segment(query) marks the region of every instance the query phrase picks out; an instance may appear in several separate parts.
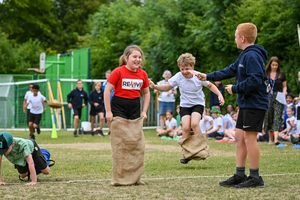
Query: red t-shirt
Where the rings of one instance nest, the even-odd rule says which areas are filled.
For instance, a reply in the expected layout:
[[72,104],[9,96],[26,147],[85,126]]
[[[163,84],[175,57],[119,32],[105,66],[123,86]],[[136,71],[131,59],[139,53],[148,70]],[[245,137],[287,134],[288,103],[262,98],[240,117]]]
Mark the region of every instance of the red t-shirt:
[[146,88],[149,87],[149,82],[147,73],[143,70],[138,68],[136,72],[131,71],[127,69],[125,65],[123,65],[113,70],[108,80],[108,82],[112,84],[114,87],[114,94],[115,96],[124,98],[131,99],[139,98],[140,96],[141,91]]

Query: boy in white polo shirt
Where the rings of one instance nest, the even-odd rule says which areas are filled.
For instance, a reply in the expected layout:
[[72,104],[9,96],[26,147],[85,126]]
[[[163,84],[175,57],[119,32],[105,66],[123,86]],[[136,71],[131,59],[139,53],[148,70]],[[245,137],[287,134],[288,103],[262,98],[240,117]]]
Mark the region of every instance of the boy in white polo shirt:
[[[150,81],[150,86],[154,89],[161,91],[168,91],[176,86],[179,87],[180,93],[180,114],[182,121],[182,137],[180,141],[187,141],[191,136],[191,128],[195,134],[200,135],[201,131],[200,130],[199,122],[202,117],[205,105],[205,97],[202,88],[206,87],[217,95],[220,101],[220,105],[224,105],[224,99],[221,93],[216,86],[208,81],[200,81],[194,74],[194,66],[196,61],[194,56],[189,53],[185,53],[180,55],[177,61],[177,64],[181,72],[176,73],[171,79],[169,79],[167,84],[157,85]],[[179,160],[183,164],[187,164],[194,157],[185,158]],[[181,146],[183,147],[183,142],[182,142]]]
[[34,130],[38,128],[39,126],[40,121],[42,117],[42,114],[44,111],[46,99],[43,95],[39,93],[39,86],[37,85],[33,85],[32,88],[32,95],[29,95],[27,99],[26,105],[25,105],[26,107],[30,104],[29,124],[30,136],[31,139],[35,139]]

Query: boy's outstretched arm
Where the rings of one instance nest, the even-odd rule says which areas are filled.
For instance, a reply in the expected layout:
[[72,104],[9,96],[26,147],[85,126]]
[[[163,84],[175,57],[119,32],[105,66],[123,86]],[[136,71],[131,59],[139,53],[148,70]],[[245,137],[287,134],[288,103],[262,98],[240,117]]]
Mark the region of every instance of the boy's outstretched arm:
[[2,176],[2,156],[0,156],[0,186],[3,185],[5,185],[5,183]]
[[149,87],[155,89],[159,91],[168,91],[173,88],[172,87],[169,83],[168,83],[160,85],[155,84],[150,80],[149,79],[150,84]]
[[225,102],[222,94],[216,86],[210,82],[209,83],[207,87],[210,88],[208,89],[218,96],[218,98],[220,105],[223,105]]
[[27,156],[26,159],[28,166],[29,171],[31,180],[32,181],[26,184],[27,185],[32,186],[37,184],[37,176],[34,163],[33,159],[31,154]]

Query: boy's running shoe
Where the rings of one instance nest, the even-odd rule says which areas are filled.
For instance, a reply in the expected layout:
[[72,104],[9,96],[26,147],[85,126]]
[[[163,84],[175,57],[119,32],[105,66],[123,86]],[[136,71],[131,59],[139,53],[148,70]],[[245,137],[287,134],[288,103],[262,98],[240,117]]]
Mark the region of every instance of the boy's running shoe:
[[246,181],[243,182],[235,186],[237,188],[249,188],[260,187],[264,187],[264,182],[261,176],[257,177],[259,178],[249,176]]
[[234,174],[233,176],[224,181],[219,182],[219,185],[225,187],[233,187],[241,183],[242,183],[247,180],[247,176],[246,175],[242,176],[241,176]]
[[37,130],[37,134],[40,134],[41,132],[39,125],[36,129]]

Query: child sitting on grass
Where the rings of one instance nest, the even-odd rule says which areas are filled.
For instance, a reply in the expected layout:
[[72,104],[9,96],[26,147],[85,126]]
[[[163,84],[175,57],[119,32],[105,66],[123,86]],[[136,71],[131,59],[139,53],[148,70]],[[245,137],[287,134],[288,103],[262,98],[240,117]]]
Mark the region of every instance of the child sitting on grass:
[[[37,174],[42,173],[46,175],[50,174],[50,169],[47,164],[47,162],[43,156],[38,145],[32,140],[15,137],[12,136],[12,134],[5,132],[0,132],[0,171],[2,171],[1,166],[2,168],[2,159],[3,155],[13,164],[14,164],[16,169],[18,170],[20,179],[30,176],[31,182],[27,183],[26,185],[32,186],[37,184]],[[4,181],[0,173],[0,185],[5,185]]]
[[157,135],[160,136],[166,136],[173,137],[177,136],[177,122],[175,118],[173,117],[173,113],[171,111],[167,111],[166,114],[166,122],[165,120],[166,127],[165,129],[159,128],[157,130]]
[[294,111],[292,107],[288,107],[287,110],[288,119],[286,121],[286,129],[285,129],[279,133],[279,137],[284,140],[286,141],[290,141],[294,144],[297,144],[299,141],[300,130],[298,129],[300,125],[299,124],[297,128],[297,120],[295,116],[294,115]]

